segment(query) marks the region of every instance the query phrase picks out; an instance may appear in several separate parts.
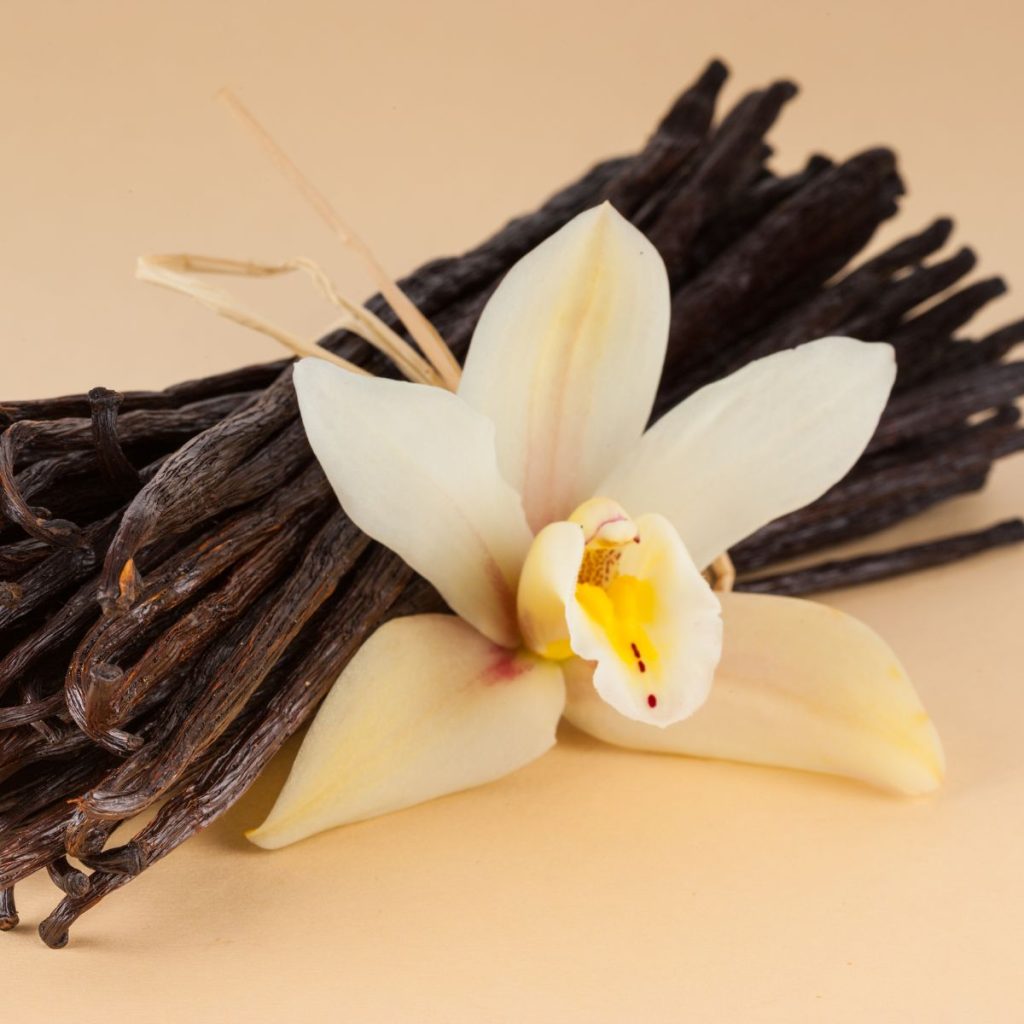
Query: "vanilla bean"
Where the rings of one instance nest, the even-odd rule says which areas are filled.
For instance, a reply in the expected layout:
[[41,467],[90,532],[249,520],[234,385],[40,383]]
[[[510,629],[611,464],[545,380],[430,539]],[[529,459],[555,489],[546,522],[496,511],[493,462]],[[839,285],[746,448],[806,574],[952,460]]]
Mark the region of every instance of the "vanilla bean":
[[60,890],[69,896],[80,898],[89,891],[89,879],[87,875],[70,865],[66,858],[62,856],[47,864],[46,867],[49,877]]
[[101,559],[96,550],[102,550],[118,526],[116,516],[111,516],[82,532],[82,545],[74,547],[61,547],[17,580],[19,592],[18,597],[8,608],[0,609],[0,629],[10,626],[61,592],[79,583],[97,567]]
[[797,595],[862,584],[948,564],[997,547],[1024,542],[1024,519],[1011,519],[982,530],[956,535],[942,539],[849,559],[830,561],[794,571],[739,581],[735,589],[746,592]]
[[765,216],[798,193],[817,177],[835,165],[823,156],[817,155],[809,159],[803,170],[787,177],[778,177],[768,174],[734,196],[713,215],[707,218],[685,252],[681,253],[679,280],[684,281],[694,278],[730,247],[751,231]]
[[[124,614],[103,619],[80,644],[68,670],[65,687],[68,709],[85,733],[115,752],[127,753],[137,745],[136,739],[112,727],[128,721],[139,702],[172,671],[176,663],[198,656],[218,633],[224,631],[249,601],[253,600],[303,539],[310,505],[330,493],[320,470],[311,470],[263,505],[243,513],[196,541],[154,571],[139,601]],[[241,559],[247,559],[226,584],[203,599],[189,614],[155,639],[137,663],[127,670],[115,669],[111,660],[134,646],[155,621],[192,598]],[[94,722],[90,710],[90,688],[97,688],[101,670],[116,673],[101,723]],[[0,662],[0,683],[5,678]]]
[[902,240],[849,273],[839,282],[822,290],[752,338],[735,356],[728,369],[735,369],[747,361],[788,349],[812,339],[840,332],[840,326],[867,303],[873,302],[881,289],[892,276],[941,248],[949,238],[953,225],[949,218],[940,218],[919,233]]
[[1006,292],[1006,284],[1000,277],[978,282],[950,296],[920,316],[909,321],[889,337],[895,346],[900,368],[900,392],[956,371],[954,366],[950,366],[950,357],[954,354],[952,346],[965,343],[954,340],[953,334],[989,303]]
[[[193,705],[187,717],[168,740],[155,770],[147,765],[143,779],[130,758],[114,776],[84,796],[82,804],[87,814],[100,818],[126,818],[148,806],[178,780],[192,757],[218,738],[304,624],[333,591],[362,549],[358,532],[340,510],[332,516],[310,544],[294,574],[284,585],[280,599],[271,607],[262,602],[243,620],[244,632],[223,666],[210,675],[202,696]],[[332,557],[344,551],[345,559]]]
[[[173,385],[161,391],[122,391],[121,411],[150,410],[170,410],[212,399],[227,399],[229,406],[245,400],[245,396],[268,386],[288,363],[287,358],[272,363],[256,364],[203,378]],[[20,420],[46,420],[70,418],[89,418],[92,413],[92,406],[87,393],[39,400],[0,402],[0,426],[5,427]]]
[[9,707],[0,707],[0,729],[8,729],[38,721],[51,717],[65,707],[64,694],[60,692],[38,700]]
[[729,551],[738,572],[743,573],[766,567],[774,563],[802,557],[832,546],[871,535],[921,513],[946,500],[980,490],[987,482],[987,471],[947,479],[940,485],[908,494],[900,494],[888,500],[873,502],[860,510],[852,509],[823,521],[797,527],[788,535],[766,539],[756,533]]
[[972,249],[964,248],[951,257],[933,264],[916,267],[910,274],[891,283],[873,301],[870,308],[842,323],[839,329],[841,333],[869,340],[886,340],[899,326],[905,315],[927,300],[949,288],[972,270],[978,261]]
[[624,215],[641,224],[654,222],[656,207],[671,194],[666,188],[684,169],[710,129],[719,92],[727,76],[727,70],[720,61],[712,61],[694,84],[683,92],[663,118],[642,152],[630,162],[608,187],[605,197]]
[[954,374],[907,391],[891,399],[868,449],[871,452],[916,438],[925,437],[931,432],[957,425],[973,414],[1011,403],[1024,391],[1024,362],[1010,362],[981,367],[971,372]]
[[59,760],[71,756],[76,756],[93,747],[88,738],[77,729],[67,728],[59,733],[56,738],[50,739],[41,736],[33,730],[0,730],[0,781],[6,780],[20,771],[31,766]]
[[899,355],[915,342],[926,341],[950,335],[967,322],[992,300],[1006,293],[1008,287],[1002,278],[996,277],[977,282],[955,293],[933,306],[926,312],[908,321],[890,335],[889,339],[896,345]]
[[745,97],[724,122],[710,144],[706,158],[700,162],[687,182],[659,213],[659,220],[651,226],[650,238],[663,257],[672,283],[678,284],[692,241],[707,218],[730,197],[744,173],[752,175],[751,160],[759,167],[763,136],[774,122],[785,103],[795,95],[797,88],[790,82],[779,82],[764,90]]
[[21,822],[54,803],[76,797],[99,781],[114,762],[114,757],[95,748],[88,748],[69,760],[62,760],[42,771],[36,769],[20,780],[14,778],[6,785],[0,801],[0,841]]
[[0,931],[7,931],[17,927],[19,920],[16,908],[13,885],[0,890]]
[[[0,545],[0,573],[7,581],[6,586],[14,586],[10,581],[10,577],[17,576],[42,561],[51,551],[50,546],[34,538],[30,538],[4,545]],[[0,607],[4,606],[0,601]]]
[[[1024,319],[1010,324],[989,334],[972,347],[978,352],[980,361],[987,363],[995,363],[1007,356],[1016,346],[1024,341]],[[959,364],[952,364],[950,370],[955,370],[960,368]]]
[[[215,512],[239,506],[264,494],[285,481],[294,471],[291,458],[297,446],[306,445],[297,424],[292,421],[296,410],[289,370],[263,393],[263,395],[193,439],[168,459],[127,508],[107,553],[100,590],[100,600],[107,608],[127,607],[136,599],[139,583],[133,573],[135,553],[157,536],[156,521],[165,533],[183,533]],[[249,472],[242,479],[236,470],[248,463]]]
[[693,388],[694,379],[709,379],[707,360],[716,358],[727,344],[759,327],[757,319],[777,318],[792,301],[796,281],[806,291],[815,290],[857,249],[865,243],[879,223],[894,212],[894,198],[902,190],[891,151],[882,149],[870,150],[821,174],[771,213],[674,296],[667,371],[678,382],[659,396],[658,409],[667,408]]
[[85,912],[210,823],[244,794],[262,769],[323,698],[341,670],[373,629],[378,625],[411,577],[411,571],[390,553],[378,547],[367,559],[353,587],[332,602],[328,615],[319,623],[322,641],[288,670],[286,682],[263,708],[252,704],[215,750],[204,771],[161,809],[156,818],[124,847],[93,858],[98,867],[84,896],[67,896],[40,927],[40,935],[47,944],[56,948],[66,944],[70,926]]
[[0,842],[0,891],[11,888],[16,882],[45,867],[63,854],[65,831],[72,812],[70,807],[63,801],[52,805],[30,819],[19,824],[16,832]]
[[124,398],[119,394],[106,388],[94,388],[88,394],[90,404],[93,437],[100,463],[104,473],[115,489],[126,495],[134,495],[143,483],[138,473],[125,454],[117,426],[117,412]]

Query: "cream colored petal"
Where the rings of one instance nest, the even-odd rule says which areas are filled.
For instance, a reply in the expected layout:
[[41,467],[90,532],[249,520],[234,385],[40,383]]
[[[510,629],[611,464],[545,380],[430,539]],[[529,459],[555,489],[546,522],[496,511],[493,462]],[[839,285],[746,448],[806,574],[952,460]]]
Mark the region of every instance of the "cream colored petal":
[[605,596],[579,588],[565,607],[572,651],[585,661],[596,662],[593,681],[596,692],[618,716],[664,728],[693,714],[707,698],[721,653],[722,629],[718,599],[697,570],[674,528],[662,516],[646,515],[636,521],[640,541],[623,548],[618,577],[609,585]]
[[262,848],[276,849],[333,827],[377,816],[500,778],[540,756],[552,746],[564,702],[564,685],[558,665],[492,644],[465,623],[452,616],[426,615],[394,620],[377,631],[344,670],[312,724],[280,796],[266,821],[247,837]]
[[871,439],[896,375],[892,346],[832,337],[754,361],[727,378],[703,388],[660,420],[597,489],[635,512],[655,511],[667,516],[677,528],[698,567],[705,568],[714,558],[770,521],[815,500],[848,472]]
[[566,519],[575,506],[596,492],[594,486],[638,440],[650,415],[666,349],[670,307],[668,280],[661,258],[646,238],[608,204],[583,212],[521,260],[509,272],[485,307],[474,334],[458,394],[496,423],[499,462],[504,475],[523,496],[528,521],[535,532],[550,522]]
[[578,727],[603,740],[624,747],[788,767],[851,777],[891,791],[912,795],[933,791],[944,775],[944,758],[939,738],[910,681],[889,646],[860,621],[824,605],[796,599],[758,595],[721,594],[725,627],[723,655],[708,703],[690,719],[662,730],[619,717],[597,696],[579,665],[569,676],[567,718]]
[[318,359],[304,359],[295,366],[295,385],[304,426],[312,447],[346,512],[363,531],[393,550],[435,586],[453,610],[494,641],[513,647],[518,641],[514,602],[519,572],[531,540],[519,497],[500,475],[495,457],[493,424],[449,392],[431,387],[371,377],[358,377]]

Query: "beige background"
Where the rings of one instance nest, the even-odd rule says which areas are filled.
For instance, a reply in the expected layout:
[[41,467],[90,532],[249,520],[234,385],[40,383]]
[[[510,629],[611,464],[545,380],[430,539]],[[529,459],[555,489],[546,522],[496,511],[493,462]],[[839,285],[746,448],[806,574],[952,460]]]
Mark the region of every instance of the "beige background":
[[[905,660],[944,736],[951,770],[938,799],[904,803],[840,782],[783,772],[613,752],[568,732],[555,753],[507,781],[267,855],[239,837],[268,808],[283,763],[227,818],[82,920],[66,952],[48,952],[32,934],[55,894],[42,878],[19,889],[23,928],[0,939],[4,1019],[183,1021],[1024,1021],[1020,951],[1024,930],[1024,690],[1020,668],[1024,554],[1019,550],[827,598],[883,631]],[[774,134],[781,169],[796,167],[811,148],[841,156],[876,141],[896,142],[911,189],[900,225],[909,230],[940,211],[957,214],[960,238],[983,253],[982,270],[1024,280],[1020,36],[1024,24],[1013,2],[576,3],[158,2],[4,2],[0,8],[0,333],[3,398],[109,387],[158,386],[277,354],[271,344],[131,279],[135,254],[180,249],[268,259],[300,254],[322,259],[353,292],[369,287],[211,99],[224,83],[235,86],[397,271],[472,242],[600,157],[636,146],[678,88],[717,52],[735,68],[727,95],[785,74],[806,88]],[[894,541],[980,525],[1024,506],[1024,465],[1003,466],[986,494],[956,503],[887,538]],[[257,293],[282,321],[314,334],[330,316],[300,285],[284,284]],[[1023,315],[1018,293],[1002,301],[988,323]]]

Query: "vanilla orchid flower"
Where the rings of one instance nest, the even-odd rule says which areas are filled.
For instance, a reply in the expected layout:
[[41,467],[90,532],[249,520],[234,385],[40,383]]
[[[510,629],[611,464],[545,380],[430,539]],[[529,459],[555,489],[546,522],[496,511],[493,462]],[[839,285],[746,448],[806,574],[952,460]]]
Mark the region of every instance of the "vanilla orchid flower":
[[838,610],[791,598],[715,592],[702,574],[716,558],[763,525],[816,499],[850,470],[872,436],[896,375],[892,347],[833,336],[759,360],[692,395],[646,431],[665,357],[670,315],[670,291],[662,260],[646,238],[607,204],[578,216],[515,265],[488,302],[475,331],[457,394],[437,387],[355,375],[319,358],[302,359],[293,377],[310,443],[349,517],[433,584],[455,614],[400,617],[379,628],[347,666],[319,711],[272,813],[249,838],[268,848],[496,779],[543,754],[553,743],[560,718],[609,743],[641,749],[733,759],[845,775],[906,794],[927,793],[942,779],[943,757],[936,732],[894,654],[871,630]]

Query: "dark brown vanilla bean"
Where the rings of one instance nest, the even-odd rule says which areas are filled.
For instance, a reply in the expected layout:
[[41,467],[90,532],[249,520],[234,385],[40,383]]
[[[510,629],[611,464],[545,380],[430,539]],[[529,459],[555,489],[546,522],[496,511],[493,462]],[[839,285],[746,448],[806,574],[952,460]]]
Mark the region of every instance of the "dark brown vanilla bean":
[[240,798],[270,759],[321,700],[346,662],[383,618],[411,577],[410,571],[386,551],[377,547],[365,562],[355,586],[337,600],[320,624],[324,643],[287,670],[287,680],[263,709],[251,704],[215,750],[203,772],[165,805],[153,822],[141,831],[128,846],[107,856],[107,864],[91,877],[89,890],[81,898],[69,895],[40,927],[40,935],[50,947],[66,945],[68,928],[80,915],[203,828]]
[[840,324],[840,333],[869,340],[886,340],[898,329],[903,317],[934,295],[940,294],[970,272],[976,264],[976,257],[972,250],[966,248],[949,258],[928,266],[919,266],[905,277],[895,280],[876,297],[869,308]]
[[719,92],[727,76],[727,70],[720,61],[712,61],[691,88],[684,91],[663,118],[642,152],[624,168],[607,190],[605,197],[624,215],[641,224],[655,220],[655,208],[670,192],[667,184],[683,173],[685,166],[698,148],[710,129]]
[[57,762],[70,756],[75,757],[91,749],[92,745],[87,737],[77,729],[66,727],[53,738],[44,737],[33,730],[0,730],[0,782],[9,779],[20,771],[35,765]]
[[63,709],[65,705],[63,693],[59,692],[37,700],[10,707],[0,707],[0,729],[8,729],[46,719],[56,714]]
[[[293,476],[293,459],[296,446],[305,445],[300,426],[293,420],[297,411],[288,371],[262,395],[239,412],[194,438],[167,461],[126,510],[107,554],[100,590],[100,601],[109,607],[127,608],[137,597],[139,582],[134,574],[134,554],[157,536],[156,524],[167,533],[182,533],[211,515],[261,496]],[[248,463],[247,471],[240,475],[236,470]]]
[[714,216],[705,221],[685,252],[681,253],[680,280],[686,281],[694,278],[773,210],[798,193],[817,177],[834,166],[827,158],[816,155],[809,160],[803,170],[787,177],[777,177],[767,173],[731,199]]
[[1024,362],[1013,362],[981,367],[971,373],[954,373],[892,398],[868,450],[872,452],[912,439],[926,437],[933,432],[957,425],[972,415],[1013,402],[1018,395],[1024,393]]
[[987,472],[980,471],[974,474],[944,479],[941,483],[872,503],[859,511],[850,510],[820,522],[800,525],[789,534],[766,539],[756,534],[736,546],[731,552],[737,571],[741,574],[762,569],[775,563],[803,557],[841,543],[871,535],[927,510],[944,501],[980,490],[987,482]]
[[117,518],[112,516],[82,532],[82,545],[74,547],[61,547],[17,580],[18,596],[7,609],[0,609],[0,629],[10,626],[62,591],[78,583],[98,567],[100,559],[96,548],[103,549],[116,528]]
[[[6,580],[5,586],[10,588],[16,585],[10,582],[10,577],[15,577],[40,562],[52,551],[47,544],[32,538],[4,545],[0,545],[0,573]],[[0,601],[0,607],[4,603]]]
[[50,878],[58,888],[69,896],[81,898],[89,891],[89,879],[87,875],[70,865],[66,858],[62,856],[47,864],[46,868]]
[[143,485],[140,476],[125,454],[117,427],[117,412],[123,400],[120,394],[105,388],[94,388],[89,392],[93,437],[100,463],[104,473],[113,487],[128,496],[132,495]]
[[[251,394],[268,386],[288,363],[287,359],[274,362],[249,366],[197,380],[184,382],[156,392],[137,391],[121,393],[121,412],[140,410],[170,410],[211,399],[227,399],[229,405],[238,403],[245,394]],[[39,400],[0,402],[0,428],[21,420],[47,420],[71,418],[89,419],[93,410],[87,394]]]
[[19,920],[16,908],[13,887],[0,889],[0,931],[7,931],[17,927]]
[[[360,643],[386,616],[444,609],[437,595],[394,556],[367,541],[341,515],[303,437],[286,360],[150,392],[110,392],[0,405],[0,623],[0,735],[0,927],[16,924],[13,886],[29,872],[46,869],[65,898],[39,929],[47,944],[64,945],[73,920],[231,807],[286,738],[307,719]],[[893,341],[899,352],[898,386],[870,448],[844,481],[811,505],[769,525],[731,551],[744,588],[788,594],[882,578],[1021,539],[1019,521],[925,545],[750,579],[781,561],[883,529],[950,497],[982,486],[995,460],[1022,446],[1014,400],[1024,391],[1024,364],[1005,361],[1024,334],[1024,323],[1011,324],[976,342],[960,335],[976,312],[1002,292],[998,278],[953,290],[975,263],[970,249],[942,258],[953,224],[944,218],[858,265],[857,254],[895,207],[902,188],[891,151],[877,148],[838,163],[815,155],[795,174],[772,173],[765,133],[795,90],[785,81],[755,91],[717,119],[714,110],[727,72],[717,60],[683,93],[636,156],[604,161],[533,213],[517,219],[468,254],[428,262],[401,284],[462,356],[484,303],[511,264],[581,211],[607,198],[655,240],[667,258],[674,289],[671,351],[656,404],[659,415],[700,386],[756,358],[832,332]],[[395,372],[353,336],[337,332],[324,343],[376,373]],[[164,799],[154,820],[124,845],[104,849],[121,820]],[[64,854],[80,857],[95,873],[71,875]],[[378,295],[368,305],[393,327],[401,328]]]
[[841,332],[840,327],[865,305],[877,299],[878,293],[890,278],[936,251],[949,239],[953,223],[947,218],[940,218],[920,233],[901,241],[848,274],[833,286],[821,290],[752,339],[738,351],[728,369],[736,369],[745,362],[796,346],[810,339]]
[[[126,818],[142,810],[170,788],[186,770],[191,758],[215,741],[232,720],[304,625],[334,590],[362,550],[358,532],[339,509],[320,530],[272,607],[263,602],[243,620],[244,631],[222,667],[209,675],[207,686],[179,727],[171,735],[155,766],[147,764],[143,778],[134,768],[130,758],[118,772],[116,782],[111,778],[83,798],[83,810],[97,818]],[[343,551],[345,559],[333,557]]]
[[[977,366],[977,362],[990,363],[995,363],[1007,356],[1016,346],[1024,341],[1024,320],[1020,320],[995,331],[975,344],[961,343],[955,347],[961,349],[970,348],[979,353],[978,360],[972,364]],[[963,364],[954,357],[949,360],[949,372],[954,372]]]
[[[244,513],[204,536],[154,571],[139,602],[124,614],[103,619],[80,644],[66,675],[65,693],[69,710],[84,732],[113,751],[126,753],[135,748],[136,740],[112,727],[127,722],[141,699],[172,671],[176,663],[200,655],[211,640],[230,625],[234,617],[267,586],[302,539],[310,517],[304,510],[330,493],[320,471],[311,469],[265,504]],[[187,617],[171,626],[130,668],[115,668],[111,660],[136,646],[153,622],[193,598],[227,569],[251,554],[258,549],[224,585],[210,594]],[[89,692],[97,683],[97,671],[114,672],[102,722],[94,722],[89,712]]]
[[0,842],[21,822],[52,804],[62,800],[66,801],[78,796],[97,782],[115,761],[113,757],[95,748],[90,748],[73,758],[55,763],[44,772],[30,770],[20,782],[14,778],[7,784],[0,805]]
[[663,389],[656,408],[662,412],[701,384],[718,377],[728,358],[724,350],[800,303],[801,297],[817,290],[871,237],[878,225],[895,211],[894,199],[902,190],[891,151],[873,149],[825,172],[757,223],[750,233],[735,243],[692,281],[684,283],[675,293],[666,374],[674,385]]
[[672,284],[678,284],[693,240],[711,212],[721,208],[739,186],[748,184],[762,166],[763,136],[779,115],[783,105],[796,94],[796,88],[791,82],[780,82],[761,92],[754,93],[744,99],[725,120],[712,141],[707,154],[681,189],[659,212],[658,221],[650,227],[650,238],[663,256]]
[[981,530],[957,535],[939,540],[908,546],[890,551],[838,561],[830,561],[798,570],[740,581],[735,589],[747,592],[789,595],[800,595],[872,582],[951,563],[997,547],[1024,542],[1024,519],[1011,519]]
[[61,801],[50,806],[27,821],[19,823],[17,830],[4,841],[0,840],[0,890],[12,887],[17,881],[45,867],[63,854],[65,831],[71,815],[71,809],[66,802]]
[[958,329],[966,323],[987,304],[1007,292],[1007,285],[1003,279],[998,277],[977,282],[951,295],[922,314],[912,319],[889,334],[888,339],[893,342],[899,355],[915,342],[930,342],[937,338],[949,337]]

